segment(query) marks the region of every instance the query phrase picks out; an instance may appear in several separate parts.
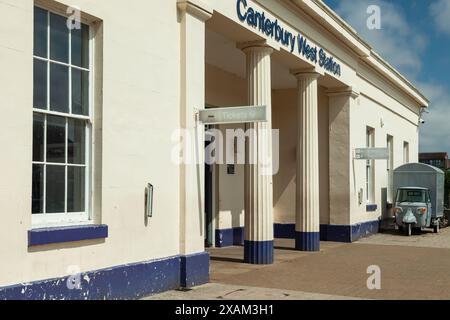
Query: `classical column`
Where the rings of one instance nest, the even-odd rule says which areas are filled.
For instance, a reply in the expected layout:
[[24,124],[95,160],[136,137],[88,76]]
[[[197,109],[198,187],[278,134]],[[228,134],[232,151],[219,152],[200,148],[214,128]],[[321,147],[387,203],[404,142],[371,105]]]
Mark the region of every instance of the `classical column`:
[[271,54],[274,50],[264,43],[248,43],[239,47],[246,53],[247,67],[248,95],[248,105],[261,106],[267,106],[268,122],[247,125],[247,129],[253,129],[248,137],[246,152],[245,181],[245,223],[244,262],[254,264],[273,264],[273,189],[272,172],[271,97]]
[[306,251],[320,251],[320,222],[319,199],[319,174],[318,135],[318,86],[317,81],[320,74],[312,70],[297,70],[293,72],[298,80],[298,125],[297,148],[296,193],[296,222],[295,245],[297,250]]
[[204,248],[204,126],[198,123],[196,117],[197,111],[205,106],[205,21],[212,17],[212,9],[200,0],[178,0],[177,5],[180,12],[181,50],[181,77],[180,81],[181,93],[180,128],[183,134],[182,140],[184,161],[180,165],[180,244],[181,266],[181,286],[189,287],[208,282],[209,278],[209,257]]

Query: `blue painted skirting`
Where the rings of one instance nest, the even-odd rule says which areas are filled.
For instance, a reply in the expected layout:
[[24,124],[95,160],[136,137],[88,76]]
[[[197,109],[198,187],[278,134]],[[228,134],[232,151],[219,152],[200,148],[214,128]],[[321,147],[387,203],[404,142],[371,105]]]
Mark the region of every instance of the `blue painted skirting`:
[[273,264],[274,241],[250,241],[244,240],[244,262],[251,264]]
[[295,246],[296,250],[305,251],[320,251],[320,232],[296,232],[295,237]]
[[[324,224],[320,225],[320,241],[344,242],[349,243],[356,241],[363,237],[366,237],[379,232],[379,220],[366,222],[353,225],[328,225]],[[295,239],[295,223],[289,224],[274,224],[274,238],[280,238]]]
[[367,205],[366,207],[366,211],[369,212],[376,212],[378,208],[379,207],[375,204],[371,204],[373,205]]
[[[320,225],[320,241],[344,242],[349,243],[356,241],[361,238],[375,234],[379,232],[379,220],[366,222],[353,225],[328,225],[324,224]],[[238,228],[226,229],[216,229],[216,247],[226,247],[236,245],[242,245],[244,241],[244,227],[236,227]],[[295,223],[282,224],[280,223],[274,223],[274,238],[296,239]]]
[[244,245],[244,228],[242,227],[235,227],[237,228],[223,229],[216,229],[215,246],[219,248],[224,247],[240,245]]
[[[177,288],[180,286],[180,256],[165,259],[125,265],[94,271],[83,273],[79,276],[66,277],[46,280],[0,288],[0,300],[93,300],[116,299],[136,299],[145,296]],[[67,284],[73,278],[80,286],[73,285],[71,290]]]
[[358,240],[361,238],[369,236],[375,234],[379,232],[380,220],[365,222],[353,225],[321,225],[321,240],[326,241],[345,242],[350,243]]
[[344,242],[348,243],[352,242],[351,239],[351,226],[349,225],[322,225],[320,226],[321,236],[321,240],[323,241]]
[[352,242],[371,235],[378,233],[380,228],[380,222],[381,221],[377,220],[375,221],[367,222],[354,225],[353,224],[351,230],[352,238]]
[[48,244],[70,242],[86,240],[106,238],[108,237],[108,226],[104,225],[85,225],[81,226],[59,227],[53,228],[49,228],[33,229],[28,232],[28,245],[31,246],[44,245]]
[[83,273],[79,275],[44,280],[4,287],[0,287],[0,300],[76,300],[135,299],[185,286],[199,285],[209,281],[209,256],[206,252],[187,256],[176,256],[163,259],[124,265]]
[[275,223],[274,226],[274,238],[293,239],[295,238],[295,224],[287,224]]
[[182,287],[191,287],[201,285],[209,282],[209,266],[210,256],[206,251],[201,253],[184,256],[181,257],[181,266],[180,279]]

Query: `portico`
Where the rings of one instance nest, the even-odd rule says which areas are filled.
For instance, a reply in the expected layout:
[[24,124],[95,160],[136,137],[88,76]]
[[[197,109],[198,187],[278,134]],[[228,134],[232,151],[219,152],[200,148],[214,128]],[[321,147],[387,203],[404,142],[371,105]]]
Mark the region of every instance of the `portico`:
[[[370,119],[352,117],[361,105],[360,81],[355,71],[356,66],[348,56],[345,50],[314,31],[308,36],[306,24],[302,30],[294,27],[297,17],[285,20],[273,12],[286,9],[257,1],[237,0],[234,9],[223,3],[217,5],[211,19],[206,22],[205,71],[206,105],[219,107],[247,105],[267,105],[270,111],[267,123],[250,125],[222,125],[215,128],[222,130],[255,128],[254,136],[246,146],[246,159],[263,159],[271,156],[279,162],[273,176],[262,175],[261,163],[246,165],[225,163],[214,166],[214,199],[213,212],[214,238],[209,242],[218,247],[233,245],[244,245],[244,262],[270,264],[273,260],[273,238],[295,238],[297,251],[320,251],[320,241],[338,241],[349,242],[377,231],[379,206],[360,200],[363,196],[364,172],[362,165],[353,159],[353,148],[366,145],[355,136],[365,136],[366,129],[354,130],[364,122],[368,128],[377,127]],[[272,140],[265,128],[279,129],[279,141]],[[365,55],[363,45],[354,49]]]
[[[216,247],[244,244],[244,261],[248,263],[268,264],[273,262],[274,219],[283,220],[288,214],[295,223],[296,249],[304,251],[320,251],[320,231],[321,219],[329,224],[328,185],[328,105],[327,88],[342,86],[342,83],[319,66],[319,56],[314,64],[308,54],[298,56],[283,48],[283,42],[262,38],[220,14],[215,14],[206,23],[206,105],[221,107],[244,105],[266,105],[270,111],[267,122],[253,125],[221,125],[218,129],[255,129],[253,139],[249,139],[246,149],[246,158],[265,159],[273,157],[274,161],[280,161],[272,175],[267,175],[261,164],[234,165],[235,171],[228,170],[230,164],[218,164],[214,167],[215,187],[215,242]],[[271,133],[266,128],[279,130],[279,139],[272,144]],[[306,41],[303,37],[301,43],[306,46]]]

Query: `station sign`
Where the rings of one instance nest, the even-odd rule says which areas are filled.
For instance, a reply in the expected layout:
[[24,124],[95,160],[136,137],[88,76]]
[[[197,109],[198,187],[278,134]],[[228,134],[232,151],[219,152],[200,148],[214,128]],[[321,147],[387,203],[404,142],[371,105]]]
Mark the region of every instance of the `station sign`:
[[389,158],[389,149],[387,148],[359,148],[355,149],[355,159],[362,160],[388,160]]
[[263,122],[267,122],[267,106],[243,106],[241,107],[213,108],[204,109],[199,111],[199,119],[204,125],[223,124],[251,123]]

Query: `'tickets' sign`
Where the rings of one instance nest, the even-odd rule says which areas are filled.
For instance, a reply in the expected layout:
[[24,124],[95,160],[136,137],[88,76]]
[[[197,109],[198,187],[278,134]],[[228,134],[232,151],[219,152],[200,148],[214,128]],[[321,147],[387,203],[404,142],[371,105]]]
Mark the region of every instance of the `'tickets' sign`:
[[266,17],[265,13],[257,11],[248,5],[247,0],[237,0],[237,4],[236,8],[238,17],[241,22],[245,22],[251,27],[259,29],[259,31],[272,38],[277,42],[288,48],[292,54],[297,47],[297,49],[299,54],[304,56],[308,60],[315,64],[320,64],[318,65],[334,75],[341,76],[341,66],[336,62],[332,56],[328,56],[323,48],[319,48],[310,44],[305,37],[300,34],[296,36],[289,31],[282,27],[278,20],[273,21]]

